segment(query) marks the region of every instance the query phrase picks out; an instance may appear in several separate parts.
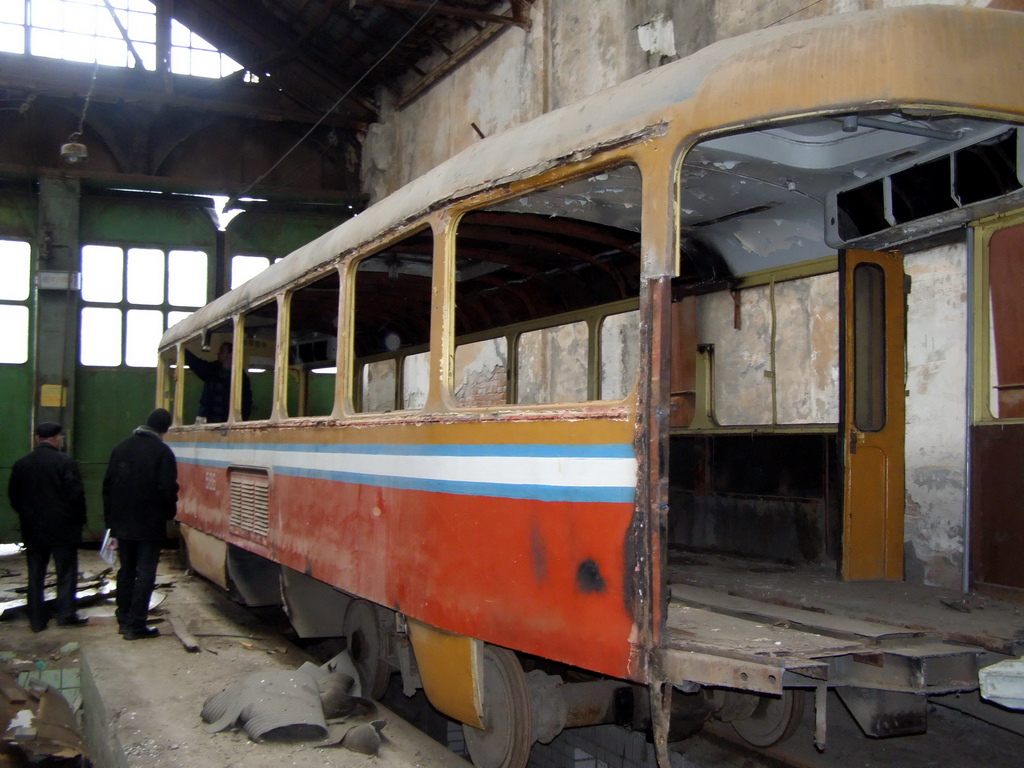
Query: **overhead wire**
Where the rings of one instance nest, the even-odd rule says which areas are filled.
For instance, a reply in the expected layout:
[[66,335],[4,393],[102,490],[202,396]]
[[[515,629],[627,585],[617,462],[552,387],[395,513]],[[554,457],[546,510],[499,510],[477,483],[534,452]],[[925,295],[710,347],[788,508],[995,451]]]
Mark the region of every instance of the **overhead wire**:
[[375,69],[393,53],[433,10],[440,0],[434,0],[392,46],[367,69],[363,73],[305,133],[274,163],[261,175],[225,203],[224,210],[237,204],[238,200],[250,191],[266,178],[286,159],[300,146],[304,143],[323,122]]

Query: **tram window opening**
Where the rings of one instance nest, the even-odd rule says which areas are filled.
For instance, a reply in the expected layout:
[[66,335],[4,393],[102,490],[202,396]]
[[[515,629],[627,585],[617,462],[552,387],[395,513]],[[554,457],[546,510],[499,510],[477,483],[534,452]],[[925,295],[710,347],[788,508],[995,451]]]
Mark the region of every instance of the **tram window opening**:
[[723,425],[767,425],[773,422],[773,398],[771,356],[773,329],[772,324],[770,286],[757,286],[736,292],[722,291],[698,298],[698,343],[714,345],[713,409],[717,421]]
[[588,400],[588,355],[589,337],[587,323],[582,321],[524,333],[519,338],[517,354],[517,402],[521,404],[537,404],[559,402],[582,402]]
[[990,404],[992,415],[997,418],[1024,418],[1024,307],[1019,298],[1024,288],[1024,224],[1017,224],[996,231],[988,241],[989,294],[990,300],[990,358],[989,363],[991,391]]
[[505,336],[459,345],[456,349],[454,364],[454,392],[457,404],[464,406],[499,406],[507,403],[508,366],[507,343]]
[[[476,369],[457,360],[453,386],[460,405],[477,405],[489,400],[514,400],[493,386],[503,375],[515,377],[505,384],[517,404],[571,403],[599,399],[602,379],[615,382],[616,393],[631,391],[636,369],[616,372],[599,370],[598,344],[590,342],[589,327],[597,328],[605,315],[618,313],[639,296],[640,266],[641,181],[637,166],[629,164],[604,169],[464,214],[458,224],[455,247],[455,333],[458,348],[465,337],[477,346],[462,351],[462,359],[480,356]],[[513,364],[507,358],[514,350],[502,351],[500,339],[518,337]],[[629,352],[609,354],[609,364],[629,365]],[[636,341],[623,338],[621,343],[637,345]]]
[[362,367],[361,390],[362,394],[361,411],[366,412],[387,412],[396,409],[395,397],[397,377],[397,362],[393,359],[387,359],[368,363]]
[[185,344],[184,361],[187,370],[178,377],[179,386],[183,387],[182,424],[218,423],[227,421],[229,413],[231,359],[233,352],[233,324],[231,320],[209,329],[202,338],[196,337]]
[[243,379],[242,401],[239,410],[239,416],[243,421],[269,419],[274,412],[277,324],[278,326],[278,307],[276,301],[271,301],[245,314],[244,323],[243,376],[248,378],[251,395],[251,409],[247,415],[246,410],[245,384]]
[[402,361],[402,408],[407,409],[418,409],[425,406],[429,381],[429,353],[425,352],[406,356]]
[[420,354],[429,347],[430,335],[433,259],[433,238],[430,228],[424,228],[361,260],[355,269],[354,344],[355,359],[353,389],[354,408],[357,412],[372,413],[392,411],[405,405],[404,387],[399,389],[403,372],[398,361],[407,354]]
[[289,373],[287,379],[287,415],[292,416],[328,416],[334,411],[340,286],[338,271],[333,270],[320,279],[295,291],[291,297],[289,307]]
[[601,377],[600,398],[604,400],[615,400],[625,398],[632,388],[636,378],[639,360],[639,310],[608,316],[601,322],[600,337]]
[[857,265],[854,269],[853,303],[854,389],[854,427],[863,432],[875,432],[884,428],[886,419],[885,404],[885,342],[885,295],[884,272],[879,265],[866,263]]
[[775,360],[774,367],[777,422],[781,424],[836,424],[839,420],[839,322],[838,305],[839,277],[837,272],[775,283]]

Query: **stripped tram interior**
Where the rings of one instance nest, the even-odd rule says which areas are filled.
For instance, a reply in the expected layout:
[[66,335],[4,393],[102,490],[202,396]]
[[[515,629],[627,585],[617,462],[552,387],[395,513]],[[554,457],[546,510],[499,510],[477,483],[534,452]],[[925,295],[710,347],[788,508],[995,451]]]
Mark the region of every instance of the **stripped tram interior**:
[[[300,636],[345,636],[375,694],[399,670],[407,692],[423,685],[435,707],[464,723],[473,761],[486,766],[523,766],[531,744],[575,724],[616,721],[653,729],[661,744],[710,720],[726,721],[753,746],[770,746],[793,733],[806,706],[824,707],[826,691],[836,689],[866,735],[878,738],[926,731],[928,697],[977,691],[979,670],[1022,653],[1014,605],[989,599],[983,621],[948,608],[970,586],[1013,599],[1024,587],[1002,539],[1024,540],[1019,521],[1003,527],[1009,492],[993,453],[1020,454],[1017,313],[1009,302],[1020,281],[1024,103],[1007,103],[1003,110],[936,100],[889,106],[867,99],[689,130],[669,102],[643,117],[624,119],[614,142],[597,130],[588,151],[558,154],[510,179],[485,178],[472,191],[386,200],[169,331],[162,344],[161,398],[177,415],[170,439],[194,486],[182,502],[185,537],[195,568],[253,605],[282,598]],[[226,340],[234,341],[234,413],[226,425],[196,424],[199,382],[180,365],[184,348],[200,354]],[[560,442],[586,447],[571,458],[608,460],[609,476],[557,492],[558,480],[533,478]],[[397,465],[441,450],[459,470],[430,481]],[[447,695],[433,685],[443,658],[465,671],[465,687]],[[469,461],[483,444],[503,474],[495,480]],[[243,374],[251,380],[254,409],[245,422],[238,405]],[[589,683],[553,684],[555,661]],[[670,243],[668,275],[656,270],[658,243]],[[560,705],[539,712],[529,696],[556,698]],[[813,734],[821,749],[827,744],[823,716]],[[398,455],[388,472],[370,459]],[[325,446],[347,444],[338,464]],[[435,545],[431,525],[452,538]]]

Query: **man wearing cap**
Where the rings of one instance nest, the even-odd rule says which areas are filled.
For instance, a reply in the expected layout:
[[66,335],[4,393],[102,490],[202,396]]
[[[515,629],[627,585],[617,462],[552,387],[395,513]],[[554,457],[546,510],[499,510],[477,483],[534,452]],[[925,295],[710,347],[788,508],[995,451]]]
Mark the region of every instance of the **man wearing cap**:
[[116,614],[122,635],[127,641],[159,636],[159,630],[146,626],[149,603],[155,584],[161,544],[166,537],[166,523],[175,517],[178,492],[176,460],[170,448],[164,444],[163,437],[171,424],[171,416],[167,410],[159,408],[149,413],[145,424],[135,429],[132,435],[116,446],[111,454],[103,484],[104,517],[111,534],[118,542],[119,570],[117,575]]
[[31,628],[35,633],[46,629],[49,619],[44,593],[46,572],[52,555],[57,579],[57,596],[53,607],[58,625],[77,626],[86,624],[88,619],[76,615],[75,603],[78,569],[78,547],[82,538],[82,529],[86,522],[86,504],[84,490],[77,463],[62,451],[64,437],[61,424],[44,422],[37,425],[35,431],[36,445],[33,451],[19,459],[13,466],[8,489],[9,500],[19,517],[23,543],[26,551],[28,574],[27,606]]

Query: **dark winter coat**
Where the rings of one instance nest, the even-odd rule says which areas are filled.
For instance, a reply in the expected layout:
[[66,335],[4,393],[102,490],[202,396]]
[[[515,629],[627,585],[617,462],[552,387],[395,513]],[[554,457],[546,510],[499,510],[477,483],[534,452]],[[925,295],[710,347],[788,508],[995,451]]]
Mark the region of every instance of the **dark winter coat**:
[[[218,360],[208,361],[200,358],[186,348],[185,353],[187,365],[204,383],[199,402],[197,415],[206,418],[208,422],[215,423],[228,421],[231,380],[231,370],[224,367]],[[249,420],[252,407],[252,397],[251,386],[248,376],[243,373],[241,415],[243,420]]]
[[167,537],[166,522],[175,517],[178,492],[176,460],[172,451],[151,428],[143,426],[136,429],[133,435],[116,446],[111,455],[103,483],[103,494],[105,523],[114,538],[133,540],[161,540]]
[[19,517],[23,543],[29,546],[45,546],[80,543],[82,536],[82,528],[86,522],[86,504],[83,486],[77,463],[57,448],[47,443],[41,443],[33,451],[19,459],[13,466],[8,489],[9,500]]

